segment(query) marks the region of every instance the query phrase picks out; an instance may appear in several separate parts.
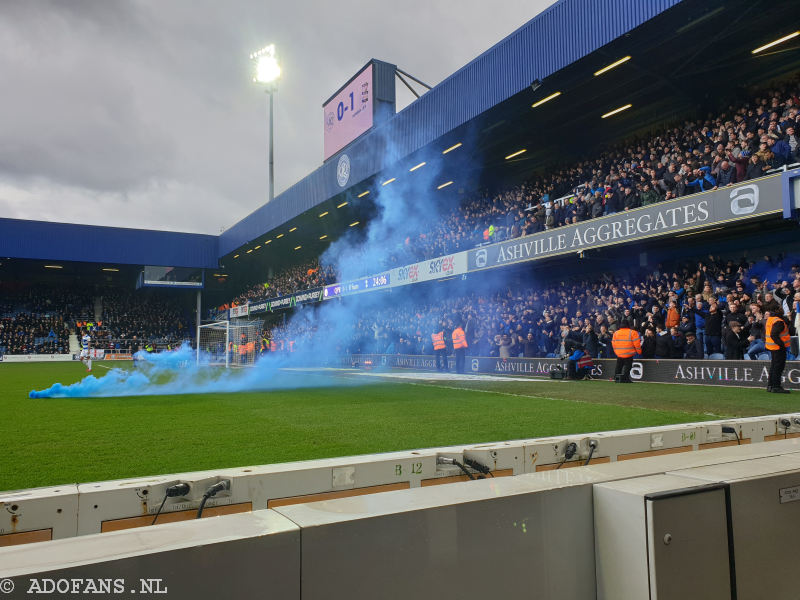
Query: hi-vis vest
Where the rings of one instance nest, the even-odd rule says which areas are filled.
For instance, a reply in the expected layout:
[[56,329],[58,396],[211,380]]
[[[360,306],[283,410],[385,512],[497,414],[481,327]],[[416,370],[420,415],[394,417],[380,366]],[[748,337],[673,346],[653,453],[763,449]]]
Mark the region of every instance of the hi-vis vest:
[[641,352],[641,345],[639,333],[629,328],[618,329],[613,335],[612,340],[612,347],[617,358],[628,358],[632,357],[636,354]]
[[587,368],[591,368],[593,365],[592,357],[588,353],[584,353],[577,361],[577,369]]
[[444,331],[439,332],[431,335],[433,343],[433,350],[444,350],[446,346],[444,339]]
[[455,328],[452,333],[453,348],[458,349],[467,348],[468,346],[465,334],[461,327]]
[[[765,335],[765,345],[768,350],[775,351],[782,347],[786,348],[790,348],[790,337],[788,328],[783,320],[779,317],[774,316],[767,319]],[[771,333],[774,325],[777,321],[781,321],[784,326],[783,330],[780,335],[780,340],[773,340]]]

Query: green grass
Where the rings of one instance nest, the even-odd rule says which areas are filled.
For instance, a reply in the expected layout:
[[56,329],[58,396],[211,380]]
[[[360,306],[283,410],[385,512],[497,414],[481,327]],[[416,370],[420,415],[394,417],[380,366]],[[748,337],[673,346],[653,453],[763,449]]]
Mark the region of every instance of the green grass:
[[[651,426],[731,416],[767,414],[800,410],[800,395],[776,396],[758,390],[651,384],[615,385],[608,382],[475,382],[431,384],[373,382],[272,392],[107,398],[28,399],[30,389],[43,389],[54,382],[71,383],[86,375],[81,365],[74,363],[0,364],[0,396],[2,455],[0,466],[0,490],[299,460],[456,444],[466,444],[563,434]],[[98,376],[106,370],[95,367]]]

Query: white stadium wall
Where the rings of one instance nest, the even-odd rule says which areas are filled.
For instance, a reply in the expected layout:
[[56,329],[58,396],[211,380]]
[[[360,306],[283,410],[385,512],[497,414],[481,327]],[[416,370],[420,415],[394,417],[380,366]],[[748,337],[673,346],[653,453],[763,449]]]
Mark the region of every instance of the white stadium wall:
[[[632,544],[660,524],[633,519],[633,512],[607,515],[596,494],[597,486],[677,472],[728,488],[726,503],[712,502],[704,509],[740,515],[735,520],[760,522],[777,509],[784,524],[800,518],[800,444],[800,413],[430,449],[25,490],[0,493],[0,546],[0,578],[11,578],[22,598],[33,581],[72,579],[123,579],[127,587],[152,579],[169,588],[170,597],[195,597],[199,590],[231,589],[234,598],[260,593],[283,598],[453,597],[480,598],[499,593],[507,597],[625,598],[607,581],[621,578],[615,569],[646,567],[608,560],[608,541],[620,527]],[[744,465],[772,457],[771,469],[781,471],[780,488],[766,482],[769,492],[748,492],[748,504],[736,503],[733,484],[725,483],[737,473],[763,479],[767,475]],[[168,486],[183,482],[191,487],[184,497],[169,498],[156,526],[149,526]],[[222,480],[231,484],[207,503],[203,519],[194,519],[203,491]],[[798,552],[783,535],[760,551],[798,557]],[[452,459],[491,471],[486,479],[469,481]],[[673,568],[668,560],[637,576],[649,582]],[[775,577],[786,577],[789,561],[777,558],[769,564]],[[753,555],[741,552],[742,574],[755,572]],[[653,489],[624,492],[640,496],[645,516]],[[757,535],[757,528],[735,524],[745,537]],[[684,538],[675,536],[682,553],[692,553]],[[271,558],[255,569],[252,553]],[[682,478],[677,495],[690,495]],[[215,567],[196,569],[204,560]],[[721,471],[701,471],[716,465]],[[572,443],[574,455],[565,456]]]

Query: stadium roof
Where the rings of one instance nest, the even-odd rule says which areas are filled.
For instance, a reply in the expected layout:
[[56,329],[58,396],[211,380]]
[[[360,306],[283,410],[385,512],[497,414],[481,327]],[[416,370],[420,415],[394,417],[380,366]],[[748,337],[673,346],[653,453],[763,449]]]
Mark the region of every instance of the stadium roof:
[[[753,0],[561,0],[426,93],[408,107],[346,148],[352,167],[347,185],[340,187],[335,176],[338,155],[219,236],[189,234],[0,219],[0,257],[217,268],[219,258],[230,256],[281,226],[284,232],[299,224],[305,252],[316,253],[352,221],[365,218],[369,203],[354,200],[382,174],[427,155],[447,160],[453,169],[485,171],[506,182],[559,160],[576,159],[602,144],[716,103],[740,89],[799,69],[800,59],[796,41],[754,56],[751,49],[778,36],[781,23],[793,23],[793,4]],[[263,251],[247,257],[284,263],[296,244],[274,244],[268,259]],[[619,118],[600,120],[601,113],[627,102],[634,105]],[[598,69],[626,55],[633,59],[597,79],[594,74]],[[529,151],[518,160],[502,160],[509,150],[525,146]],[[464,148],[443,158],[441,150],[463,140]],[[562,95],[535,109],[532,104],[559,90]],[[332,211],[324,230],[317,213],[327,210]],[[333,211],[345,198],[351,201],[344,210]],[[324,243],[319,241],[322,232],[331,234]]]
[[[421,161],[448,163],[442,173],[452,171],[466,183],[489,177],[509,184],[553,163],[580,160],[601,147],[636,133],[643,133],[676,118],[718,108],[719,103],[741,94],[747,88],[799,70],[800,62],[797,40],[754,55],[751,50],[795,29],[793,4],[758,0],[561,0],[429,91],[384,124],[365,135],[300,182],[223,233],[220,238],[220,257],[225,259],[298,226],[296,243],[270,246],[270,260],[261,253],[258,260],[285,263],[300,242],[309,254],[320,254],[337,225],[343,231],[351,221],[365,221],[372,202],[356,200],[362,190],[380,191],[379,180],[407,175],[408,168]],[[339,187],[336,180],[337,156],[348,153],[352,171],[346,188]],[[594,73],[623,57],[632,57],[623,65],[596,77]],[[601,119],[604,113],[629,103],[634,106],[615,118]],[[460,141],[465,143],[458,151],[443,157],[441,151]],[[518,147],[528,149],[519,159],[503,160]],[[338,218],[323,225],[317,214],[326,211]],[[557,91],[562,95],[536,108],[532,105]],[[344,200],[350,201],[346,211],[333,211]],[[328,234],[325,242],[318,241],[321,234]]]
[[[486,111],[529,87],[534,80],[541,80],[621,36],[674,5],[681,0],[607,0],[602,3],[586,0],[560,0],[425,94],[383,125],[374,129],[305,178],[223,233],[220,240],[220,256],[225,255],[343,191],[336,181],[337,156],[345,152],[351,158],[350,187],[380,172],[400,159],[421,149]],[[569,36],[569,31],[578,31],[581,35]]]
[[20,259],[72,261],[114,264],[154,265],[213,268],[217,266],[218,237],[211,235],[57,223],[0,218],[0,257]]

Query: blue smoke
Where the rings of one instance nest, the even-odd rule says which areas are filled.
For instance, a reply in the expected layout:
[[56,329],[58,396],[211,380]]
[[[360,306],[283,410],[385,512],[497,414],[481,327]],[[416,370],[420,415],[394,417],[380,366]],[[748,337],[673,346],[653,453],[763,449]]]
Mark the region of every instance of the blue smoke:
[[176,351],[153,354],[142,352],[137,353],[137,368],[130,371],[115,367],[102,377],[89,376],[71,385],[56,383],[47,389],[30,391],[29,398],[64,398],[136,396],[243,392],[354,384],[325,372],[315,371],[312,375],[306,370],[293,371],[287,370],[288,358],[268,356],[256,363],[254,367],[241,369],[226,369],[209,366],[207,357],[202,356],[199,366],[196,360],[196,351],[186,344]]
[[[221,369],[207,366],[207,357],[197,364],[195,351],[187,345],[174,352],[163,352],[159,354],[137,353],[137,368],[131,371],[115,368],[100,378],[90,375],[71,385],[57,383],[44,390],[30,391],[30,398],[105,397],[244,392],[362,384],[364,379],[344,378],[307,366],[325,364],[341,367],[342,342],[350,339],[367,310],[392,310],[401,305],[409,291],[381,292],[326,302],[317,307],[298,310],[291,317],[288,329],[299,339],[311,331],[324,332],[311,345],[298,344],[299,350],[289,354],[269,354],[250,369]],[[340,282],[367,276],[407,262],[395,263],[397,252],[403,250],[407,237],[410,244],[433,223],[440,222],[445,209],[458,204],[459,198],[452,193],[466,182],[476,157],[462,158],[461,162],[445,161],[437,151],[427,156],[417,156],[413,162],[425,162],[427,166],[412,173],[398,162],[392,167],[398,180],[387,187],[382,186],[369,198],[374,204],[374,214],[362,233],[351,231],[331,244],[319,259],[324,267],[333,266],[341,277]],[[448,298],[448,287],[432,284],[424,294],[430,302]],[[383,151],[389,158],[387,162],[399,161],[402,154],[390,140],[385,140]],[[443,192],[437,191],[437,184],[451,179],[457,184]],[[448,164],[446,176],[442,170]]]

